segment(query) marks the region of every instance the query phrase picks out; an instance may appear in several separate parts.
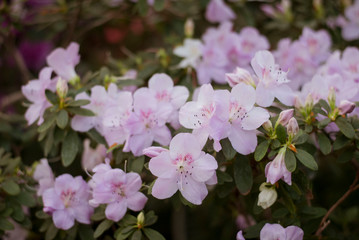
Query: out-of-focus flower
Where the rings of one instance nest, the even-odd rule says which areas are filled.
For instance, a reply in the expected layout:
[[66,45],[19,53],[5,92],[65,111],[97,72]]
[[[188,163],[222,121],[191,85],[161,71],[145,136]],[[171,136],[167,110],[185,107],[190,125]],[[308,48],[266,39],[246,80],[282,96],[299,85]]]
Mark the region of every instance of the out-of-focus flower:
[[29,125],[33,124],[38,118],[38,125],[42,124],[44,120],[43,115],[46,109],[51,106],[47,99],[45,94],[45,90],[48,89],[54,92],[56,88],[56,81],[52,80],[51,81],[51,77],[52,69],[47,67],[42,69],[39,75],[39,79],[29,81],[28,85],[22,86],[22,92],[28,100],[32,102],[32,103],[25,113],[25,117]]
[[200,205],[208,193],[205,182],[212,178],[218,166],[214,157],[201,151],[202,147],[194,135],[187,133],[180,133],[173,138],[169,147],[169,151],[163,151],[157,156],[151,159],[149,163],[149,168],[152,174],[158,177],[152,189],[152,195],[159,199],[165,199],[170,197],[178,190],[180,191],[183,197],[193,204]]
[[16,222],[11,219],[10,222],[13,224],[14,228],[15,229],[11,230],[5,231],[5,234],[1,236],[3,240],[24,240],[28,239],[28,237],[29,233],[27,229],[23,228],[20,224]]
[[39,164],[36,167],[34,172],[33,177],[39,184],[39,188],[37,190],[37,195],[40,196],[44,193],[43,192],[49,188],[53,187],[54,183],[54,176],[51,168],[48,163],[48,160],[46,159],[41,159]]
[[53,44],[50,42],[42,41],[44,42],[34,42],[26,40],[23,40],[19,45],[19,50],[28,68],[37,71],[46,64],[46,56],[50,53],[52,48],[53,48]]
[[48,189],[44,192],[42,197],[44,206],[44,212],[48,213],[52,215],[53,221],[55,226],[60,229],[67,230],[71,228],[74,224],[75,218],[78,222],[86,224],[90,224],[90,218],[94,211],[92,207],[88,203],[90,196],[90,191],[89,187],[85,181],[83,180],[81,176],[75,177],[75,178],[68,174],[63,174],[55,179],[54,187]]
[[97,145],[98,146],[94,149],[93,150],[90,146],[90,140],[85,138],[84,143],[84,151],[83,151],[81,164],[83,169],[92,171],[93,168],[97,165],[103,162],[107,154],[106,153],[107,150],[105,146],[101,144]]
[[236,240],[245,240],[245,238],[243,236],[242,231],[239,231],[236,236]]
[[151,158],[156,157],[161,153],[165,151],[167,151],[169,150],[161,147],[155,147],[153,146],[151,147],[146,148],[143,150],[143,154]]
[[184,68],[188,67],[192,67],[195,68],[198,64],[199,60],[202,55],[202,50],[203,46],[201,41],[196,39],[186,39],[184,40],[184,44],[183,46],[179,46],[174,49],[174,54],[180,57],[181,57],[185,58],[179,63],[179,67]]
[[211,0],[207,7],[205,16],[208,21],[213,23],[218,22],[223,22],[228,21],[235,18],[236,16],[232,9],[225,4],[223,0]]
[[356,0],[354,4],[351,6],[346,8],[345,13],[345,17],[349,20],[342,27],[342,34],[343,38],[349,41],[354,40],[359,38],[359,1],[357,0]]
[[226,76],[226,80],[232,88],[233,87],[237,84],[242,83],[244,83],[250,85],[254,87],[256,86],[254,81],[250,73],[245,69],[237,67],[233,73],[226,73],[225,78]]
[[93,199],[90,200],[90,204],[95,207],[99,206],[101,204],[107,204],[105,214],[107,218],[116,222],[123,218],[128,208],[134,211],[138,211],[142,210],[147,201],[147,197],[143,193],[139,192],[142,184],[142,181],[138,173],[129,172],[131,173],[126,173],[119,169],[104,168],[102,172],[100,169],[95,169],[96,172],[93,177],[92,190],[93,188]]
[[260,206],[264,209],[266,209],[273,205],[275,202],[277,198],[277,193],[274,186],[268,186],[268,183],[262,183],[259,189],[260,191],[258,198],[258,206]]
[[66,97],[68,90],[68,86],[67,81],[63,79],[60,76],[57,81],[56,87],[56,91],[59,97],[62,98],[62,99]]
[[302,240],[304,235],[304,233],[302,229],[296,226],[288,226],[287,228],[283,228],[281,225],[277,224],[272,224],[266,223],[260,232],[260,239],[263,240]]

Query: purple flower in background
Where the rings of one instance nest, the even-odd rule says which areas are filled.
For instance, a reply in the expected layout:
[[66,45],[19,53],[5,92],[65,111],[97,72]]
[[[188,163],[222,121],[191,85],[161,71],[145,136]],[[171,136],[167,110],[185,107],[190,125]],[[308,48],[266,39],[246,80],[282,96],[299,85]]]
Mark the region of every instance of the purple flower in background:
[[44,192],[42,197],[44,206],[44,211],[52,215],[53,221],[56,227],[60,229],[67,230],[71,228],[74,224],[75,219],[76,220],[81,223],[90,224],[90,218],[93,213],[93,209],[88,203],[90,196],[90,191],[89,187],[80,175],[75,178],[68,174],[63,174],[55,179],[54,187],[48,189]]
[[283,228],[281,225],[277,224],[272,224],[266,223],[260,232],[260,239],[263,240],[302,240],[304,235],[304,233],[302,229],[296,226],[288,226],[287,228]]
[[345,9],[345,16],[348,20],[343,26],[342,31],[342,35],[344,39],[349,41],[354,40],[359,38],[359,1],[357,0],[356,0],[354,4],[351,6]]
[[52,48],[53,48],[53,44],[50,42],[42,41],[44,42],[34,42],[26,40],[23,40],[19,45],[19,50],[28,68],[36,71],[38,70],[45,65],[46,61],[46,56],[50,53]]
[[106,152],[107,150],[105,146],[101,144],[98,144],[96,148],[92,149],[90,146],[90,141],[89,139],[85,139],[83,143],[83,148],[82,159],[81,164],[83,169],[91,171],[95,166],[103,162],[107,154]]
[[33,177],[39,184],[39,188],[37,190],[37,195],[40,196],[42,195],[44,191],[54,186],[54,176],[51,168],[48,163],[48,160],[46,159],[41,159],[39,164],[36,167],[34,172]]
[[80,61],[79,48],[79,44],[72,42],[66,49],[62,48],[58,48],[52,51],[47,57],[47,62],[49,66],[53,68],[56,73],[56,74],[65,79],[71,83],[75,83],[77,81],[78,75],[76,74],[75,67],[79,62]]
[[222,22],[229,21],[235,18],[236,16],[232,9],[225,4],[223,0],[211,0],[207,7],[205,16],[208,21],[213,23],[218,22]]
[[[123,218],[128,208],[134,211],[139,211],[143,209],[147,201],[147,197],[143,193],[139,192],[142,184],[142,181],[138,173],[129,172],[131,173],[126,173],[120,169],[103,168],[105,169],[94,169],[96,172],[93,177],[92,190],[93,188],[93,199],[90,200],[90,204],[95,207],[99,206],[101,204],[107,204],[105,214],[107,218],[116,222]],[[96,176],[98,173],[100,176]]]
[[272,183],[270,184],[274,184],[280,179],[281,179],[287,183],[289,185],[293,184],[292,183],[291,178],[291,172],[288,171],[285,165],[284,159],[285,157],[286,147],[282,147],[279,151],[278,155],[274,158],[274,160],[268,163],[267,164],[265,168],[265,174],[268,182]]
[[169,151],[163,151],[157,156],[151,159],[149,163],[149,168],[152,174],[158,177],[152,189],[152,195],[159,199],[165,199],[170,197],[178,190],[180,191],[183,197],[193,204],[200,205],[208,193],[205,182],[209,180],[213,177],[218,166],[214,157],[201,151],[202,147],[194,135],[187,133],[180,133],[173,138],[169,147]]
[[30,125],[38,120],[38,125],[42,124],[43,120],[43,115],[46,109],[51,106],[47,99],[45,95],[45,90],[48,89],[54,92],[56,88],[56,81],[52,80],[51,79],[52,68],[47,67],[43,68],[39,74],[39,79],[29,81],[27,85],[22,86],[22,92],[27,99],[32,103],[25,113],[25,117],[29,125]]

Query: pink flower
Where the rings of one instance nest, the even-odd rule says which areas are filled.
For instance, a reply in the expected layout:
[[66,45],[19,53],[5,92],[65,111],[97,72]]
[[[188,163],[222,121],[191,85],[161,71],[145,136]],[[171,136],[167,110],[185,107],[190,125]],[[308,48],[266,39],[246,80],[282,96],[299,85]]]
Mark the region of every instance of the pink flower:
[[286,75],[288,75],[280,69],[275,63],[273,55],[268,51],[258,51],[255,55],[251,62],[254,71],[259,78],[259,82],[256,89],[257,100],[256,101],[258,105],[265,107],[272,105],[275,97],[284,104],[289,106],[293,105],[294,99],[292,91],[288,85],[285,84],[289,82]]
[[102,164],[101,168],[95,169],[96,173],[94,174],[92,187],[93,191],[93,199],[90,200],[90,204],[95,207],[101,204],[107,204],[105,214],[107,218],[116,222],[123,218],[128,208],[134,211],[139,211],[143,209],[147,201],[147,197],[143,193],[139,192],[142,182],[139,174],[131,172],[127,174],[120,169],[111,169]]
[[354,4],[346,9],[345,11],[345,15],[348,20],[344,25],[343,23],[342,35],[344,39],[349,41],[354,40],[359,38],[359,1],[357,0],[356,0]]
[[242,231],[239,231],[236,236],[236,240],[245,240],[245,237],[244,239]]
[[245,69],[237,67],[233,73],[226,73],[225,78],[226,76],[226,80],[232,88],[233,87],[237,84],[242,83],[243,83],[256,87],[255,83],[250,73]]
[[61,77],[71,82],[78,78],[78,75],[76,74],[75,67],[79,62],[80,61],[80,57],[78,53],[79,49],[79,45],[77,43],[73,42],[65,49],[61,48],[58,48],[53,51],[48,55],[47,60],[48,65],[53,68],[56,73]]
[[167,151],[169,150],[161,147],[155,147],[153,146],[151,147],[146,148],[143,150],[143,154],[151,158],[156,157],[161,153],[165,151]]
[[208,21],[213,23],[218,22],[223,22],[228,21],[235,18],[236,16],[232,9],[225,4],[223,0],[211,0],[207,7],[205,16]]
[[327,31],[323,30],[315,31],[307,27],[304,27],[303,30],[302,34],[299,39],[299,41],[307,47],[307,51],[309,51],[311,58],[315,64],[318,64],[324,61],[330,56],[331,40],[331,39]]
[[265,174],[268,182],[272,183],[270,184],[274,184],[280,179],[281,179],[290,185],[292,184],[291,177],[291,172],[288,171],[285,165],[284,159],[285,157],[286,147],[282,147],[279,151],[278,155],[274,158],[274,160],[268,163],[265,168]]
[[90,146],[90,140],[85,138],[84,142],[83,147],[84,145],[84,151],[83,151],[81,164],[83,169],[91,171],[95,166],[103,162],[107,154],[106,153],[107,150],[105,146],[101,144],[98,144],[96,148],[92,149]]
[[71,228],[74,224],[75,218],[78,222],[86,224],[90,224],[90,218],[93,213],[93,209],[88,203],[90,196],[89,186],[87,184],[82,178],[81,176],[75,177],[75,178],[68,174],[63,174],[56,178],[55,182],[54,187],[47,189],[43,194],[44,212],[51,213],[55,226],[60,229],[67,230]]
[[28,85],[22,86],[22,92],[27,99],[32,102],[32,103],[25,113],[25,117],[29,125],[33,124],[38,118],[38,125],[42,124],[44,120],[43,115],[46,109],[52,105],[47,99],[45,94],[45,90],[48,89],[54,92],[56,88],[56,81],[52,80],[51,81],[51,77],[52,69],[47,67],[42,69],[39,75],[39,79],[29,81]]
[[168,145],[171,139],[171,133],[167,126],[165,125],[173,110],[170,104],[166,104],[160,105],[156,96],[149,88],[141,88],[136,91],[134,95],[134,111],[128,119],[128,129],[130,133],[129,139],[125,143],[124,151],[131,151],[136,156],[141,155],[144,148],[151,146],[153,141],[155,141],[164,146]]
[[163,151],[157,156],[151,159],[149,163],[149,168],[152,174],[158,177],[152,189],[152,195],[159,199],[165,199],[170,197],[178,190],[180,191],[183,197],[193,204],[200,205],[208,193],[205,182],[209,180],[213,177],[218,166],[214,157],[201,151],[202,147],[194,135],[187,133],[180,133],[173,138],[169,147],[169,151]]
[[37,191],[37,195],[40,196],[42,195],[44,191],[54,186],[54,176],[51,168],[48,163],[48,160],[44,158],[45,159],[41,159],[39,164],[36,167],[34,172],[33,177],[39,184],[39,187]]
[[283,228],[281,225],[277,224],[272,224],[266,223],[260,232],[260,239],[263,240],[302,240],[304,235],[304,233],[302,229],[296,226],[288,226],[287,228]]

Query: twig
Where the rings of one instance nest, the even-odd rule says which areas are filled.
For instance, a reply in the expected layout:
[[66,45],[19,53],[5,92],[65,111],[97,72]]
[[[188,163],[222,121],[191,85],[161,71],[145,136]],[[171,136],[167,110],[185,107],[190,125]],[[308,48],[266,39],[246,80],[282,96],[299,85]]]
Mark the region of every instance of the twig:
[[21,91],[17,91],[17,92],[12,93],[8,95],[3,98],[0,104],[0,111],[1,111],[13,103],[23,99],[24,97]]
[[356,169],[356,174],[355,178],[353,182],[349,188],[341,198],[337,200],[334,205],[330,208],[326,214],[322,219],[320,224],[315,234],[320,240],[322,236],[321,234],[330,223],[330,220],[327,220],[330,215],[346,198],[353,192],[358,189],[359,189],[359,184],[357,185],[359,178],[359,169],[358,164],[355,160],[353,161],[352,161]]

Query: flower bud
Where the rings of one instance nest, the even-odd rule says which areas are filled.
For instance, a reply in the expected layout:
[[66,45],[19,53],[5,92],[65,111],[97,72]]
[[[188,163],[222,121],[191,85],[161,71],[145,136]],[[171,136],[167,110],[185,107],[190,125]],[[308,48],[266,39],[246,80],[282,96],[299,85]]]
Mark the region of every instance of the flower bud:
[[289,135],[294,136],[298,133],[299,129],[299,127],[297,121],[293,116],[289,121],[287,127],[287,131]]
[[61,98],[65,98],[67,94],[68,90],[68,85],[66,80],[60,77],[57,82],[56,87],[56,91],[59,97]]
[[143,155],[145,155],[151,158],[156,157],[161,153],[165,151],[169,151],[167,149],[160,147],[152,147],[154,146],[146,148],[143,151]]
[[184,31],[185,35],[187,38],[191,38],[193,36],[194,32],[194,21],[190,18],[186,20],[184,27]]
[[289,120],[293,117],[294,109],[287,109],[289,110],[285,110],[281,112],[278,119],[276,123],[276,125],[280,124],[284,126],[288,124]]
[[355,103],[345,100],[342,100],[340,103],[339,108],[338,106],[339,110],[339,114],[341,115],[350,113],[354,110],[356,106]]
[[275,203],[275,202],[277,198],[277,193],[274,187],[275,186],[270,186],[270,184],[266,183],[262,183],[259,189],[260,191],[258,198],[258,206],[260,206],[264,209],[266,209]]
[[335,91],[334,87],[331,87],[329,91],[328,97],[328,101],[329,105],[333,110],[335,107],[336,98]]
[[255,83],[250,73],[245,69],[237,67],[233,73],[227,73],[225,76],[226,80],[232,88],[233,87],[242,82],[248,85],[250,85],[254,87],[256,87]]
[[144,214],[142,211],[138,214],[137,219],[137,224],[138,228],[142,228],[144,224],[145,218]]
[[272,122],[269,120],[268,120],[262,124],[262,127],[268,132],[272,131],[273,129]]

